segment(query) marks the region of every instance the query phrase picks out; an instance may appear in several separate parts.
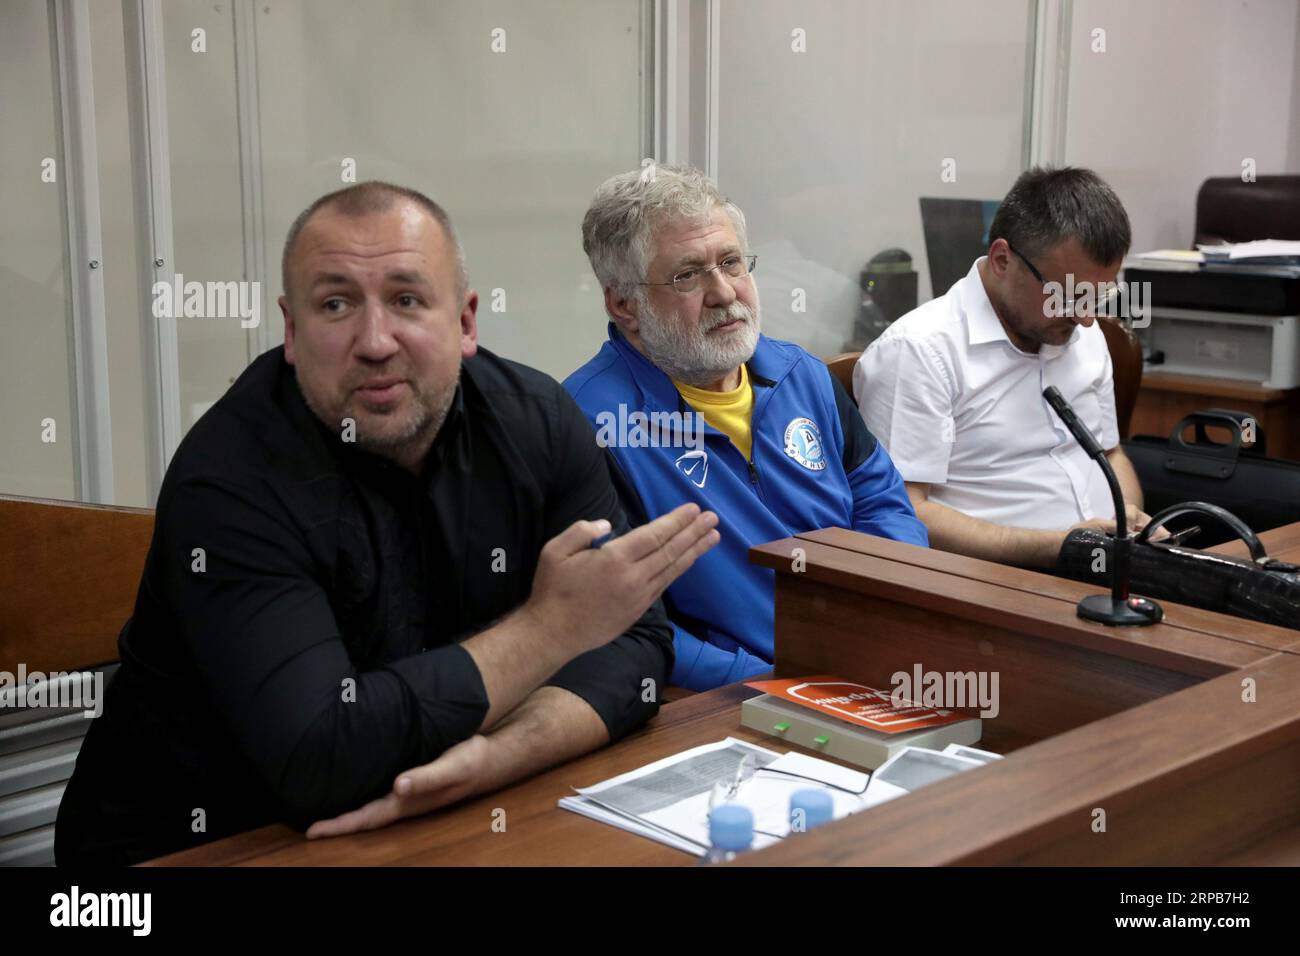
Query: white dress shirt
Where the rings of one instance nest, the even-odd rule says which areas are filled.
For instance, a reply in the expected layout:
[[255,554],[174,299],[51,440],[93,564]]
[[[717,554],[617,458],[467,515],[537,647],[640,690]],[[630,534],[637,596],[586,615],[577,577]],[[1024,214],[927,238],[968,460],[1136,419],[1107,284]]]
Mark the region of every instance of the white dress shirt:
[[980,260],[948,292],[898,319],[864,352],[854,370],[854,391],[867,426],[883,442],[905,481],[930,484],[929,499],[1000,526],[1059,530],[1083,520],[1114,518],[1112,498],[1100,468],[1083,451],[1041,395],[1045,388],[1055,385],[1106,451],[1118,445],[1112,366],[1102,328],[1078,326],[1065,346],[1042,345],[1038,354],[1023,353],[1011,343],[986,294],[978,271]]

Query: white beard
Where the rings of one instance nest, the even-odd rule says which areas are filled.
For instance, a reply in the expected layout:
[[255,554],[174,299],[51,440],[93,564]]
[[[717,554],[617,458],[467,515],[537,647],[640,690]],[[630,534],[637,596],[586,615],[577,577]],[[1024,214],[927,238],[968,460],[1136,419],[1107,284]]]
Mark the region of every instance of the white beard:
[[[725,309],[703,309],[698,324],[663,321],[651,307],[644,296],[640,300],[640,341],[644,352],[652,363],[671,378],[689,385],[702,386],[715,382],[728,375],[751,358],[756,348],[760,333],[760,311],[757,307],[752,310],[737,299]],[[706,333],[737,318],[745,322],[743,329],[721,340],[714,340]]]

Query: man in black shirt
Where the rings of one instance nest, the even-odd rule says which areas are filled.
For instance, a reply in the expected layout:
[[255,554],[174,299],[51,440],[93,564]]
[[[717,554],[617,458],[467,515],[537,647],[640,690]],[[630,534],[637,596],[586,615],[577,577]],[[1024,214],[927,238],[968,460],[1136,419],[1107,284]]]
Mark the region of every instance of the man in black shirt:
[[121,666],[84,744],[58,813],[55,853],[59,862],[131,863],[280,820],[322,836],[376,826],[495,788],[619,738],[653,716],[672,664],[672,635],[658,596],[718,539],[715,516],[692,505],[630,532],[590,426],[566,392],[549,377],[476,348],[476,294],[468,289],[458,244],[444,211],[420,193],[367,182],[321,198],[291,228],[284,254],[285,345],[260,356],[185,437],[167,470],[134,614],[119,639]]

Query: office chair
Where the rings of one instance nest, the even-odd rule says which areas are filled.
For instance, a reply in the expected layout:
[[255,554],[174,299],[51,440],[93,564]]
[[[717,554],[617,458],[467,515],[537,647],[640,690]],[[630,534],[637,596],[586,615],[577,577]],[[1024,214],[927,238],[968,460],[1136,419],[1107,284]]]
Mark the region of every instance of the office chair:
[[1098,321],[1104,334],[1113,365],[1115,404],[1118,431],[1121,440],[1127,438],[1143,375],[1143,347],[1141,342],[1125,321],[1119,318],[1099,317]]
[[861,351],[842,353],[831,358],[824,360],[834,378],[840,381],[850,396],[856,400],[853,389],[853,371],[856,364],[861,355]]
[[1242,182],[1239,177],[1216,177],[1205,180],[1197,194],[1194,244],[1216,244],[1224,242],[1240,242],[1267,238],[1287,240],[1300,240],[1300,175],[1268,175],[1259,177],[1253,182]]

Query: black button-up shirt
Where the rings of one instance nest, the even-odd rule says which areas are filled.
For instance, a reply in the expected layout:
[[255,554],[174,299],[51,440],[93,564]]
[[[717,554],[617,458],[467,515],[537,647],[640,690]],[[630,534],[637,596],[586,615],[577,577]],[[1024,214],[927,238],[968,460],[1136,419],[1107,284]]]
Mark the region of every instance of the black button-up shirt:
[[[542,545],[577,520],[608,518],[619,534],[628,528],[591,426],[566,392],[552,378],[484,351],[466,361],[452,407],[419,477],[342,439],[308,409],[281,347],[260,356],[181,442],[160,491],[154,534],[132,618],[118,640],[122,666],[109,686],[103,714],[90,729],[60,808],[55,840],[58,862],[134,862],[278,820],[300,827],[358,806],[387,792],[398,772],[426,763],[478,730],[489,706],[480,673],[459,641],[488,627],[527,599]],[[610,644],[572,660],[548,682],[583,697],[617,739],[653,716],[672,664],[672,634],[659,601],[628,631]]]

